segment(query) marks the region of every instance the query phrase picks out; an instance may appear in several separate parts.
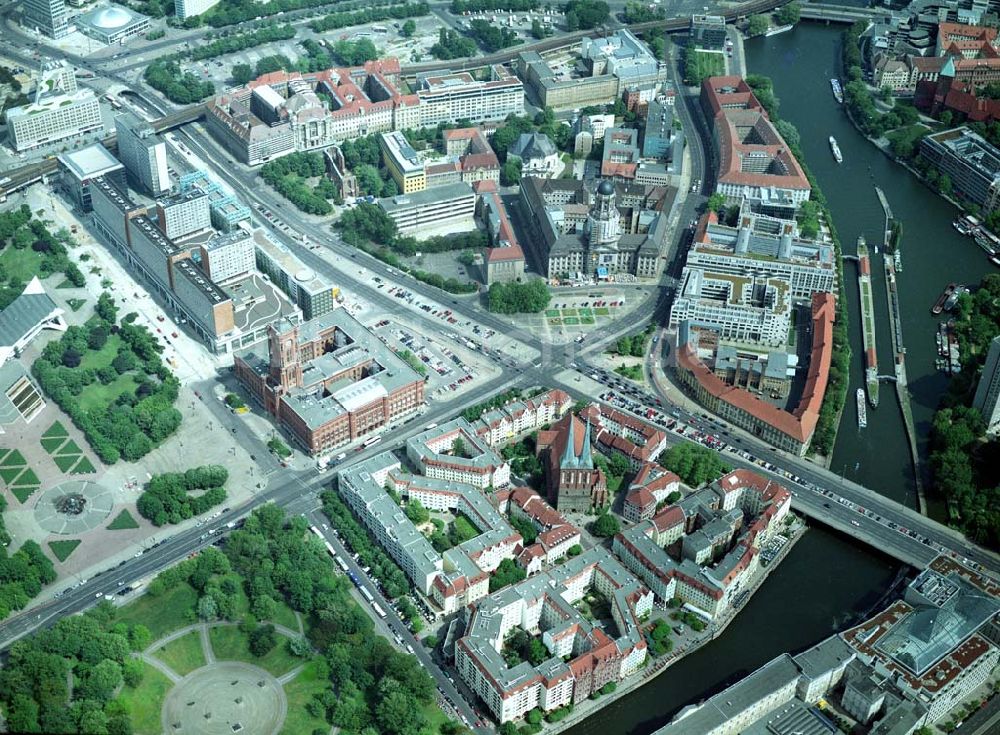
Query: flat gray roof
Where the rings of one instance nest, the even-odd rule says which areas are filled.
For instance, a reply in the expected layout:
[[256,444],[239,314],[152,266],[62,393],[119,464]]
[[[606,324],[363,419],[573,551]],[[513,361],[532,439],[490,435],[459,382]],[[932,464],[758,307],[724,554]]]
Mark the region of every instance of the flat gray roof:
[[378,203],[387,213],[435,204],[439,202],[462,198],[468,196],[475,196],[473,189],[469,184],[458,182],[417,192],[379,199]]
[[60,154],[58,159],[77,179],[82,180],[103,175],[122,168],[122,164],[99,142],[80,149]]

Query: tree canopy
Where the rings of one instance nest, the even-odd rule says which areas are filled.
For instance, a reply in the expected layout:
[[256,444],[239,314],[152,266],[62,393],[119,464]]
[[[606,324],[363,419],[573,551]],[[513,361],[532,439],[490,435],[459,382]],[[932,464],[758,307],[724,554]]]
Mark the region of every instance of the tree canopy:
[[190,469],[185,472],[173,472],[153,475],[137,502],[137,511],[156,526],[176,523],[201,514],[224,501],[227,496],[223,487],[228,478],[228,472],[223,466],[207,465]]
[[663,467],[678,475],[685,484],[694,487],[713,481],[731,469],[723,462],[718,453],[706,447],[688,442],[683,442],[672,447],[663,455],[660,461]]
[[547,286],[542,279],[533,279],[526,283],[495,283],[491,285],[488,294],[488,307],[491,312],[507,314],[522,313],[537,313],[543,311],[548,305],[551,299],[551,295]]

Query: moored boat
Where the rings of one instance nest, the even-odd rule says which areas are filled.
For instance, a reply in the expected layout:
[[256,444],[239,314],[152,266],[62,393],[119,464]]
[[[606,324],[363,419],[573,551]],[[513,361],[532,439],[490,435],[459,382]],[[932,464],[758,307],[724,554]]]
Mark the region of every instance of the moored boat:
[[943,311],[943,307],[945,303],[955,290],[957,288],[958,284],[952,281],[939,297],[931,309],[931,314],[938,315]]
[[866,428],[867,424],[866,410],[865,393],[864,389],[859,388],[856,392],[856,397],[857,419],[859,428]]
[[841,84],[838,78],[831,78],[830,81],[832,91],[835,98],[837,102],[842,104],[844,100],[843,92]]
[[829,143],[833,156],[838,163],[842,163],[843,159],[842,153],[836,140],[833,136],[829,136]]

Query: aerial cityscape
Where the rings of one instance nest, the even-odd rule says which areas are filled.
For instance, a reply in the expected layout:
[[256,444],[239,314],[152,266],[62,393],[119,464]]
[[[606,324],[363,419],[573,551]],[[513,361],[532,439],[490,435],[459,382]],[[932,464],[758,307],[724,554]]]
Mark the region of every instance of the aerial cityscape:
[[0,731],[105,735],[919,735],[1000,734],[1000,3],[983,0],[567,0],[13,0],[0,8]]

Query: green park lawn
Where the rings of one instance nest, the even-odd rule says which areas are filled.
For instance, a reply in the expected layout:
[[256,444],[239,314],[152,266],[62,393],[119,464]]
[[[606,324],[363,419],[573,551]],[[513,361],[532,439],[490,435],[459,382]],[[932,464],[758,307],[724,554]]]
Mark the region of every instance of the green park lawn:
[[124,687],[118,697],[129,713],[136,735],[158,735],[162,732],[161,713],[165,697],[172,685],[169,679],[162,673],[147,663],[143,663],[144,676],[137,688]]
[[142,624],[148,628],[154,641],[179,628],[195,622],[195,608],[198,594],[188,583],[178,583],[175,587],[158,596],[145,594],[135,601],[121,608],[118,613],[118,620],[130,624]]
[[40,481],[36,473],[30,468],[25,468],[13,484],[16,486],[36,486],[40,485]]
[[576,317],[568,317],[563,320],[563,323],[568,326],[576,326],[580,324],[580,319]]
[[127,373],[119,376],[106,386],[98,382],[85,387],[79,397],[79,406],[86,411],[91,411],[102,408],[111,404],[121,395],[135,390],[136,385],[133,373]]
[[563,309],[561,311],[563,317],[574,317],[578,315],[578,310],[574,308],[569,308]]
[[591,325],[595,324],[595,319],[589,316],[585,316],[580,318],[580,323],[583,325]]
[[53,455],[57,454],[62,445],[67,442],[67,437],[62,436],[60,437],[43,437],[40,442],[44,449],[49,455]]
[[139,528],[139,524],[127,509],[121,511],[107,527],[108,530],[123,530]]
[[71,474],[90,474],[96,472],[96,468],[90,460],[85,456],[81,456],[79,462],[71,469]]
[[0,467],[4,468],[13,467],[22,467],[27,464],[26,460],[22,454],[16,449],[8,451],[0,462]]
[[312,699],[315,694],[321,693],[327,689],[327,682],[319,676],[317,660],[313,658],[293,680],[283,686],[288,703],[287,714],[280,735],[300,735],[300,733],[311,733],[317,728],[325,731],[330,727],[324,720],[313,717],[308,713],[306,706]]
[[269,621],[277,625],[281,625],[294,631],[299,629],[297,619],[293,610],[285,602],[278,602],[276,608],[276,614],[271,617]]
[[227,660],[244,662],[261,667],[276,677],[283,675],[301,663],[301,659],[287,652],[287,638],[280,633],[276,635],[277,642],[274,648],[264,656],[259,658],[252,655],[249,650],[247,636],[236,626],[214,626],[210,631],[210,638],[215,656],[217,660]]
[[57,420],[43,433],[42,438],[46,438],[61,437],[65,438],[69,436],[68,432],[61,422]]
[[81,448],[70,438],[56,453],[58,455],[77,455],[82,454]]
[[71,311],[75,312],[79,310],[86,303],[86,299],[75,298],[67,299],[67,303],[71,310]]
[[547,318],[553,318],[559,316],[559,310],[555,309],[547,309],[544,313]]
[[593,312],[591,308],[587,307],[579,308],[579,316],[586,317],[593,316]]
[[79,368],[97,370],[111,364],[116,355],[121,344],[121,338],[116,334],[112,334],[108,338],[104,345],[98,350],[88,350],[83,354]]
[[594,311],[595,316],[609,316],[610,312],[609,308],[605,307],[597,307]]
[[154,651],[153,655],[166,664],[179,675],[184,676],[206,664],[199,631],[195,630],[168,643]]
[[66,560],[80,544],[82,540],[76,539],[70,540],[60,540],[48,542],[48,546],[59,562],[65,562]]
[[36,486],[16,486],[11,488],[12,493],[22,505],[25,503],[39,486],[35,485]]
[[12,247],[7,247],[0,251],[0,264],[8,279],[20,281],[26,283],[39,273],[42,258],[42,254],[28,248],[21,249]]
[[77,464],[80,455],[58,455],[52,458],[56,464],[63,473],[67,473]]

